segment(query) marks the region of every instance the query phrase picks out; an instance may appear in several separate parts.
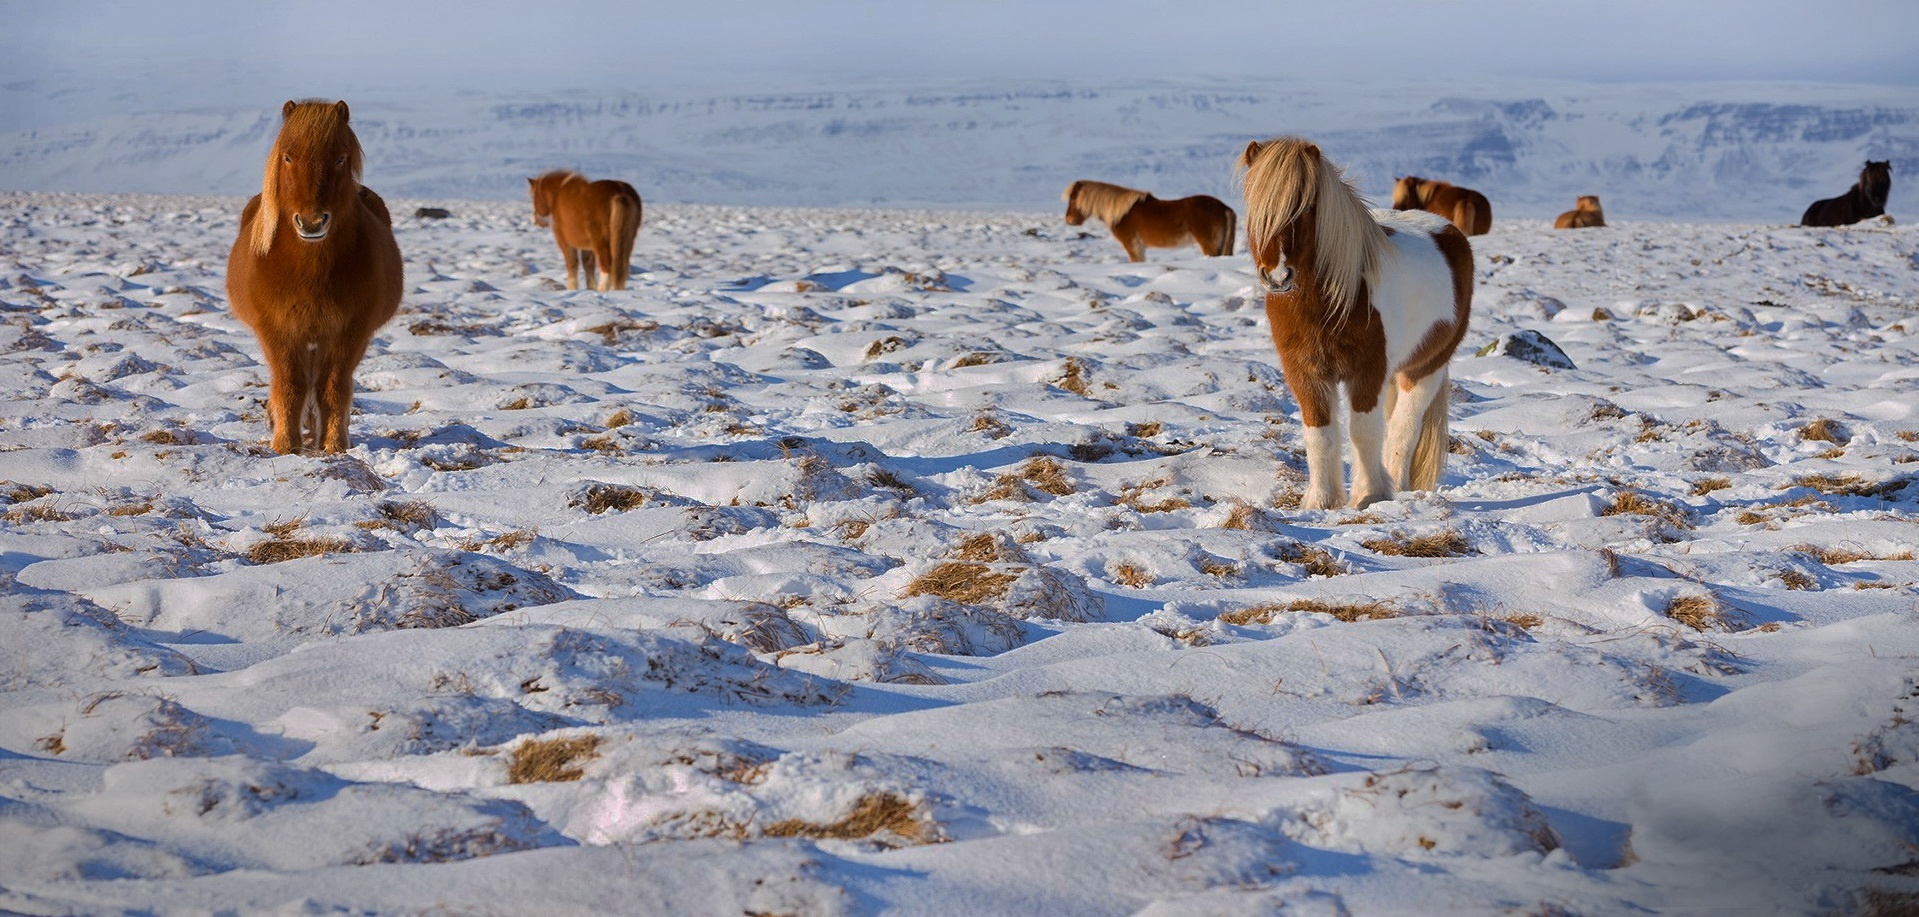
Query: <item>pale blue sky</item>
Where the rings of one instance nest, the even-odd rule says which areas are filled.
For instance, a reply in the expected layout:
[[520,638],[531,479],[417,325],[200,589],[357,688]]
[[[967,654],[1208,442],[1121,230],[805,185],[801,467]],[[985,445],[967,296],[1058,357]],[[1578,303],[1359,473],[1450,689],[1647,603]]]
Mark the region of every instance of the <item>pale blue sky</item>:
[[[6,111],[0,128],[184,105],[243,105],[259,97],[488,90],[711,88],[767,90],[1035,79],[1106,83],[1126,79],[1248,78],[1522,81],[1532,79],[1656,82],[1702,80],[1869,82],[1919,86],[1919,3],[1912,0],[1661,0],[1434,2],[1367,0],[1308,4],[1239,0],[973,0],[951,3],[916,0],[731,0],[498,2],[438,0],[328,0],[324,2],[96,0],[0,0],[0,34],[8,35],[0,72]],[[70,110],[37,100],[49,86],[69,91]]]

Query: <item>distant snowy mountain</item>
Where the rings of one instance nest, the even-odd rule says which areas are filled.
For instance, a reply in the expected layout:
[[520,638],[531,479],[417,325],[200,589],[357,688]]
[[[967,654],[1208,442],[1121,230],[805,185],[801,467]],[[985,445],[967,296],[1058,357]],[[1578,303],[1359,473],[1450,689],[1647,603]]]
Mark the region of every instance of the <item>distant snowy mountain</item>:
[[[1755,85],[1480,87],[1328,87],[1270,82],[1243,84],[872,90],[666,96],[617,91],[517,95],[473,94],[426,100],[360,99],[353,119],[368,153],[368,183],[384,193],[407,197],[500,199],[520,196],[523,177],[557,166],[628,179],[651,200],[742,204],[1054,207],[1059,190],[1074,178],[1091,177],[1153,189],[1164,197],[1207,192],[1233,201],[1231,159],[1248,139],[1290,132],[1314,137],[1376,200],[1385,201],[1393,176],[1412,173],[1470,184],[1488,192],[1501,216],[1551,217],[1581,194],[1600,194],[1613,218],[1728,219],[1793,222],[1811,200],[1844,192],[1866,158],[1893,160],[1895,215],[1919,171],[1919,95],[1907,88]],[[261,158],[277,125],[278,99],[254,109],[163,112],[0,134],[0,188],[35,190],[247,193],[257,185]]]

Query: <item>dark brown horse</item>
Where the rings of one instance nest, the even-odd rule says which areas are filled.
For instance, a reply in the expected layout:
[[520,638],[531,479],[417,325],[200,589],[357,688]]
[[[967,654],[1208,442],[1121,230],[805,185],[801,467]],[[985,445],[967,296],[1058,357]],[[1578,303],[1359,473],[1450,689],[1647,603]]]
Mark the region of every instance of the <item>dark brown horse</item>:
[[[1237,160],[1244,174],[1248,243],[1284,375],[1301,409],[1309,480],[1303,508],[1361,507],[1393,497],[1396,488],[1430,490],[1438,485],[1450,443],[1448,414],[1449,362],[1469,321],[1473,283],[1471,243],[1456,227],[1432,214],[1372,211],[1315,144],[1291,137],[1251,143]],[[1350,408],[1353,484],[1348,502],[1340,461],[1339,390],[1343,385]]]
[[1599,198],[1595,195],[1582,195],[1577,198],[1575,209],[1560,214],[1555,222],[1555,229],[1605,227],[1603,210]]
[[1456,186],[1443,181],[1408,176],[1396,179],[1392,207],[1397,210],[1425,210],[1445,217],[1468,236],[1487,234],[1492,226],[1492,207],[1484,194],[1472,189]]
[[383,199],[361,184],[362,150],[349,124],[348,104],[309,100],[283,105],[283,125],[265,165],[262,191],[246,204],[228,263],[227,289],[233,312],[255,332],[270,371],[269,416],[272,448],[283,454],[311,451],[342,452],[347,446],[354,373],[376,330],[394,315],[402,297],[403,265]]
[[1802,218],[1801,226],[1818,227],[1847,225],[1884,214],[1891,184],[1889,161],[1867,161],[1858,181],[1847,193],[1835,198],[1819,200],[1810,205]]
[[586,287],[603,291],[626,289],[633,246],[642,221],[642,201],[636,190],[627,182],[612,180],[589,181],[578,172],[556,170],[528,180],[536,226],[550,225],[567,267],[567,289],[580,289],[574,275],[577,268]]
[[1163,201],[1144,191],[1091,180],[1082,180],[1073,182],[1061,195],[1067,204],[1065,220],[1069,225],[1080,225],[1090,216],[1106,223],[1133,263],[1144,261],[1146,247],[1175,248],[1195,241],[1205,256],[1232,255],[1238,217],[1232,209],[1214,197],[1202,195]]

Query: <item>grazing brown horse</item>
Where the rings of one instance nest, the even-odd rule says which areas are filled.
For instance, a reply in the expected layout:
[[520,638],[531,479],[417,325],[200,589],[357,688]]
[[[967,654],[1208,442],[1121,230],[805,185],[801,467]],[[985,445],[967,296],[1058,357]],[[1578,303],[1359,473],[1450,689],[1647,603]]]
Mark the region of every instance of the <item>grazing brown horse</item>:
[[1867,161],[1858,181],[1847,193],[1835,198],[1825,199],[1814,202],[1802,216],[1801,226],[1818,227],[1847,225],[1884,214],[1891,186],[1889,161]]
[[1560,214],[1555,221],[1555,229],[1605,227],[1603,210],[1598,195],[1583,195],[1578,197],[1575,209]]
[[1090,216],[1106,223],[1133,263],[1144,261],[1146,247],[1175,248],[1195,241],[1205,256],[1232,255],[1238,217],[1230,207],[1212,196],[1201,195],[1163,201],[1144,191],[1091,180],[1082,180],[1073,182],[1061,195],[1067,206],[1064,220],[1070,225],[1080,225]]
[[402,297],[403,265],[384,200],[361,184],[362,150],[349,124],[348,104],[309,100],[284,104],[282,128],[266,161],[261,193],[247,202],[229,258],[227,288],[234,314],[255,331],[270,371],[269,416],[272,448],[281,453],[346,450],[354,373],[376,330],[394,315]]
[[[1361,507],[1392,498],[1396,488],[1430,490],[1438,485],[1450,443],[1448,414],[1449,360],[1466,330],[1471,308],[1473,265],[1470,243],[1458,228],[1432,214],[1371,210],[1318,147],[1298,137],[1251,143],[1239,157],[1247,210],[1247,240],[1284,375],[1301,409],[1309,477],[1303,508]],[[1354,478],[1349,502],[1345,499],[1337,400],[1342,384],[1349,404]]]
[[580,289],[574,275],[577,268],[587,288],[605,291],[626,289],[634,241],[642,223],[642,201],[636,190],[628,183],[615,180],[589,181],[578,172],[558,170],[528,180],[536,225],[551,227],[566,264],[568,289]]
[[1444,216],[1468,236],[1487,234],[1492,226],[1492,208],[1486,196],[1475,190],[1456,186],[1443,181],[1408,176],[1397,179],[1393,194],[1393,210],[1424,210]]

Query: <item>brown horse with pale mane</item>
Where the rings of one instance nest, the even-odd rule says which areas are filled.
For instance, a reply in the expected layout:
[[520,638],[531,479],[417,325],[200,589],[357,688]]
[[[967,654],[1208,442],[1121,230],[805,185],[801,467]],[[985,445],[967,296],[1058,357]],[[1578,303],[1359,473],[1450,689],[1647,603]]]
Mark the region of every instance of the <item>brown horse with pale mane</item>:
[[270,371],[269,417],[272,449],[284,454],[314,451],[339,452],[347,448],[354,374],[377,329],[395,315],[403,293],[403,265],[384,200],[361,184],[363,152],[350,126],[347,103],[309,100],[284,103],[282,128],[266,161],[261,193],[247,202],[228,262],[227,289],[233,312],[255,332]]
[[1575,209],[1560,214],[1555,221],[1555,229],[1605,227],[1603,210],[1598,195],[1582,195],[1577,198]]
[[[1295,136],[1251,143],[1237,161],[1244,174],[1248,243],[1283,373],[1300,407],[1309,479],[1301,507],[1320,510],[1346,504],[1358,508],[1393,498],[1396,489],[1430,490],[1438,485],[1450,445],[1448,410],[1449,363],[1469,321],[1474,275],[1471,245],[1459,229],[1431,213],[1368,210],[1364,201],[1317,146]],[[1350,412],[1353,482],[1348,502],[1340,460],[1339,391],[1343,385]]]
[[528,180],[536,226],[550,226],[566,264],[568,289],[580,289],[575,279],[576,268],[588,288],[605,291],[626,289],[634,243],[642,221],[642,200],[630,183],[614,180],[588,181],[581,173],[557,169]]
[[1492,223],[1492,207],[1484,194],[1472,189],[1456,186],[1443,181],[1407,176],[1396,179],[1392,207],[1396,210],[1423,210],[1435,213],[1448,219],[1463,233],[1469,236],[1489,233]]
[[1133,263],[1144,261],[1146,247],[1176,248],[1195,241],[1205,256],[1232,255],[1237,226],[1237,215],[1230,207],[1212,196],[1200,195],[1172,200],[1159,200],[1148,192],[1097,181],[1083,180],[1073,182],[1061,195],[1067,206],[1064,220],[1070,225],[1080,225],[1090,216],[1106,223]]

